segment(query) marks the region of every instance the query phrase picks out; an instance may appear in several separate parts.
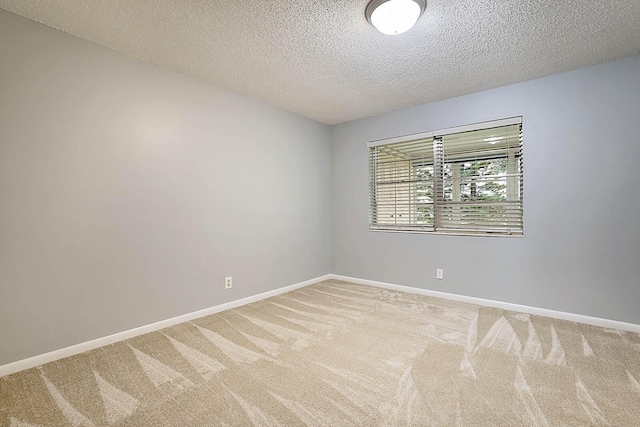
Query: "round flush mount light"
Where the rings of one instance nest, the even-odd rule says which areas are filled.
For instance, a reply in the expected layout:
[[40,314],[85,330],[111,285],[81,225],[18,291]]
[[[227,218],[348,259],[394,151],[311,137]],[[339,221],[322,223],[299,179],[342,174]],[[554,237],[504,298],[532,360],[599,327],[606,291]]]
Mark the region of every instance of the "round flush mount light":
[[377,29],[384,34],[389,35],[396,35],[404,33],[414,26],[417,20],[424,11],[426,6],[426,0],[372,0],[367,6],[365,10],[365,15],[368,21]]

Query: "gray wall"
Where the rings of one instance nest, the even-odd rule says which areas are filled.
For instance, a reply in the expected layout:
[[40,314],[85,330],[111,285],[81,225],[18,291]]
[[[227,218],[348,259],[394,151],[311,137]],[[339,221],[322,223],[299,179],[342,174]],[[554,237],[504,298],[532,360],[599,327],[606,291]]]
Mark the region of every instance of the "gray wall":
[[[0,10],[0,318],[0,365],[85,341],[331,273],[640,323],[640,225],[640,93],[640,56],[569,73],[355,121],[328,128],[323,125],[123,55]],[[521,239],[380,233],[368,232],[367,141],[516,115],[524,115],[525,155],[525,237]],[[223,278],[232,274],[235,288],[223,291]],[[445,281],[435,281],[435,268],[445,268]]]
[[[330,273],[330,129],[326,126],[126,56],[0,10],[0,365],[13,361]],[[234,289],[224,291],[224,276],[233,275]]]
[[[332,272],[344,275],[618,320],[640,323],[640,117],[640,56],[626,59],[572,72],[381,115],[332,127],[331,166],[332,221]],[[368,141],[508,117],[523,115],[524,149],[524,214],[525,238],[473,237],[368,232]],[[444,281],[435,280],[435,268],[444,268]]]

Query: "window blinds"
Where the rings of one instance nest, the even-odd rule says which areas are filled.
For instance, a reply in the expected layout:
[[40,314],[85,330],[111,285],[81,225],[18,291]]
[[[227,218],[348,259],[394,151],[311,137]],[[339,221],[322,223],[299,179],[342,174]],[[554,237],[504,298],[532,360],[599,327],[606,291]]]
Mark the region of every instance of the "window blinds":
[[434,181],[433,168],[433,137],[412,140],[370,148],[370,225],[371,229],[386,230],[432,231],[434,210],[433,201],[433,185]]
[[411,137],[369,143],[370,193],[370,230],[382,230],[472,234],[523,235],[523,174],[522,119],[518,117],[498,121],[426,133]]

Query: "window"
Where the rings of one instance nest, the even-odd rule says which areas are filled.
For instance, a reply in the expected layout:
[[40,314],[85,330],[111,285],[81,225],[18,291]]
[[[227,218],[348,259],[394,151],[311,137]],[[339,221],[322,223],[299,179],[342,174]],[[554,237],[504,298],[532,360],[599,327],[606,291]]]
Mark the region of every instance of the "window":
[[523,185],[522,118],[513,118],[369,143],[370,168],[370,207],[369,224],[370,230],[387,231],[432,232],[457,234],[504,235],[523,235]]

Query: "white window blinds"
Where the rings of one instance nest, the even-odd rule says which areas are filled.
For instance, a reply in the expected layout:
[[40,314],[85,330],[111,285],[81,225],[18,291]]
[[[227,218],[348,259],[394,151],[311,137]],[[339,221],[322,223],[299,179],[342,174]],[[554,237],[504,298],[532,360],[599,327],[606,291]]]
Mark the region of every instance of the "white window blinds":
[[401,230],[432,231],[434,219],[434,184],[433,137],[413,140],[370,148],[370,195],[371,199],[370,222],[371,228],[383,230]]
[[370,230],[430,232],[461,234],[472,234],[523,235],[523,180],[522,119],[518,117],[487,123],[426,133],[410,137],[369,143],[370,163]]

